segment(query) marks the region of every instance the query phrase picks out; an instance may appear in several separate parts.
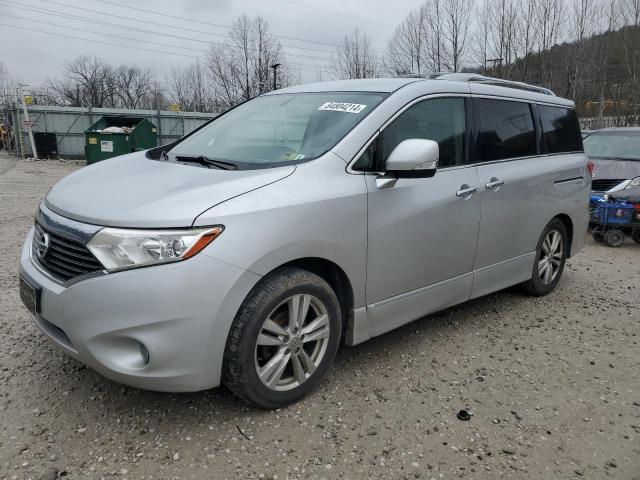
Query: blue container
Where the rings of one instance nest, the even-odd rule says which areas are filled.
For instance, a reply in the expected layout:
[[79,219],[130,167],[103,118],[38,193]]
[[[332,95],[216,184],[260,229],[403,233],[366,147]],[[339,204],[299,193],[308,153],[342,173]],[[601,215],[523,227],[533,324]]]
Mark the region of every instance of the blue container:
[[634,217],[635,209],[633,204],[628,202],[608,202],[603,199],[594,200],[594,196],[591,197],[590,222],[605,226],[613,225],[620,226],[629,225],[634,223]]

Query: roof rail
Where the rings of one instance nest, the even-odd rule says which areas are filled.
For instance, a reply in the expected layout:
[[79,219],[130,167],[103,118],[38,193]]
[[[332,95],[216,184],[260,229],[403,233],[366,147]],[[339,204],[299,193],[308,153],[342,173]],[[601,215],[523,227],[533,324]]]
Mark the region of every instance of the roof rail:
[[405,78],[412,78],[435,79],[469,82],[475,82],[498,86],[523,90],[554,96],[556,95],[552,90],[542,87],[521,82],[514,81],[484,76],[479,74],[473,73],[439,72],[434,73],[403,74],[398,77]]
[[478,74],[470,73],[445,73],[443,74],[434,74],[437,76],[431,78],[437,79],[470,82],[475,82],[504,87],[524,90],[554,96],[556,95],[552,90],[542,87],[521,82],[489,77]]
[[398,78],[414,78],[431,79],[435,79],[443,75],[448,73],[446,72],[439,72],[435,73],[406,73],[397,75]]

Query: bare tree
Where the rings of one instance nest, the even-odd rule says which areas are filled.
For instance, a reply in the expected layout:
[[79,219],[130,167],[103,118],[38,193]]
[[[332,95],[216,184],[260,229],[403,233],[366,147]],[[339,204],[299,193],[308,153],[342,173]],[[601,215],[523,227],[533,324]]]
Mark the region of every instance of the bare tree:
[[443,5],[446,1],[450,2],[455,0],[426,0],[422,10],[424,10],[422,26],[425,31],[426,49],[427,54],[426,58],[430,71],[435,72],[440,72],[451,68],[451,63],[449,60],[449,53],[445,45],[444,26],[444,9]]
[[169,106],[169,102],[166,96],[166,91],[165,86],[158,81],[159,80],[154,80],[151,86],[150,90],[150,94],[147,101],[148,102],[145,108],[157,110],[167,110]]
[[66,78],[61,79],[55,78],[49,78],[39,90],[37,98],[45,104],[60,106],[70,106],[79,107],[83,105],[82,101],[83,97],[80,85],[75,84]]
[[[377,58],[368,37],[359,29],[344,37],[337,50],[332,67],[334,76],[342,78],[361,78],[377,75],[381,62],[389,74],[419,74],[472,67],[495,76],[542,84],[574,99],[579,108],[598,105],[598,112],[591,113],[602,121],[605,104],[637,115],[640,111],[640,0],[424,0],[420,7],[410,11],[389,39],[384,58]],[[212,46],[204,63],[172,68],[170,74],[158,83],[152,71],[125,65],[116,68],[94,57],[79,56],[67,65],[64,76],[32,90],[35,102],[62,105],[103,107],[122,106],[129,108],[166,108],[169,102],[176,102],[185,110],[208,111],[231,107],[273,88],[273,65],[278,64],[278,85],[287,85],[294,77],[285,63],[281,45],[270,32],[265,19],[242,16],[232,26],[227,43]],[[6,69],[0,63],[0,91],[3,101],[14,94]],[[297,82],[304,80],[297,71]]]
[[114,72],[115,92],[116,96],[123,107],[132,109],[141,108],[142,105],[148,106],[152,91],[154,80],[154,74],[149,70],[144,70],[137,66],[120,65]]
[[[145,108],[162,109],[167,107],[167,103],[164,93],[164,88],[156,79],[155,74],[152,70],[144,69],[134,65],[123,65],[115,67],[95,57],[80,56],[67,64],[64,76],[60,78],[47,79],[43,85],[33,89],[34,101],[41,104],[68,106],[103,107],[121,107],[133,109]],[[200,66],[201,77],[206,79],[204,72]]]
[[444,12],[442,24],[442,36],[447,45],[446,51],[448,51],[450,56],[448,66],[452,71],[457,72],[461,68],[463,58],[466,52],[467,44],[467,37],[469,30],[470,22],[474,4],[473,0],[446,0],[444,7]]
[[487,5],[490,10],[491,32],[491,41],[492,49],[491,54],[495,73],[500,77],[510,77],[511,71],[511,67],[515,59],[515,40],[517,20],[517,12],[514,0],[487,0]]
[[538,33],[534,25],[534,21],[536,13],[536,7],[535,0],[522,0],[519,4],[519,9],[514,11],[514,40],[513,44],[514,58],[516,63],[515,70],[512,74],[519,80],[525,82],[529,82],[530,71],[532,56],[535,51],[538,39]]
[[392,73],[422,73],[447,71],[458,71],[462,68],[464,56],[467,52],[467,41],[471,23],[474,0],[426,0],[420,8],[411,11],[403,21],[396,29],[388,45],[385,60],[386,68]]
[[596,26],[596,17],[599,13],[598,9],[600,6],[596,0],[572,0],[571,7],[568,13],[568,38],[573,44],[573,48],[571,54],[567,60],[567,82],[564,95],[569,96],[577,103],[579,103],[579,94],[582,90],[582,71],[587,68],[585,54],[585,44],[588,38],[594,33]]
[[209,112],[215,110],[215,100],[214,89],[204,68],[200,63],[195,63],[185,67],[172,67],[170,75],[165,79],[167,93],[170,101],[177,103],[182,111],[190,111]]
[[12,107],[15,101],[16,95],[16,83],[10,74],[4,63],[0,61],[0,110]]
[[[608,75],[607,68],[611,56],[610,45],[611,36],[607,35],[599,45],[596,53],[595,66],[597,70],[596,80],[598,95],[597,127],[601,129],[604,125],[605,95],[608,85]],[[620,4],[618,0],[606,0],[602,8],[604,15],[598,15],[598,31],[612,32],[619,26],[620,16]]]
[[113,106],[115,102],[116,90],[114,68],[95,57],[90,57],[86,55],[81,55],[66,65],[64,80],[49,80],[46,86],[52,97],[57,99],[58,103],[69,104],[73,106],[106,107]]
[[77,58],[68,64],[66,68],[66,76],[69,81],[79,86],[82,96],[82,104],[86,106],[97,107],[106,107],[114,105],[115,91],[115,81],[114,68],[96,57],[91,57],[84,55]]
[[392,74],[398,75],[405,74],[418,74],[425,73],[427,68],[425,62],[427,45],[425,25],[425,19],[426,11],[423,5],[422,7],[412,10],[395,30],[388,44],[384,62],[387,70]]
[[622,6],[622,20],[628,28],[623,28],[622,34],[624,49],[624,67],[628,84],[628,88],[631,93],[629,100],[632,109],[627,113],[636,119],[640,111],[639,105],[640,101],[640,0],[624,0]]
[[206,64],[210,76],[217,89],[218,99],[224,107],[228,108],[262,93],[272,90],[272,66],[278,64],[278,84],[282,86],[288,84],[288,75],[280,43],[269,31],[268,23],[261,17],[256,17],[252,20],[243,15],[233,24],[229,34],[231,38],[231,45],[213,45],[207,55]]
[[449,67],[443,30],[443,4],[445,0],[425,0],[422,6],[411,11],[404,20],[396,29],[388,45],[386,59],[387,69],[396,74],[419,74],[439,72]]
[[491,24],[490,11],[487,7],[487,5],[484,1],[483,3],[477,4],[475,9],[476,27],[473,33],[473,38],[472,57],[475,63],[479,64],[483,74],[487,73],[487,65],[489,58]]
[[333,61],[332,69],[335,75],[341,79],[358,79],[376,77],[378,69],[378,62],[377,57],[371,48],[369,39],[365,33],[356,28],[351,35],[345,35],[343,41],[337,46],[336,57]]
[[550,51],[552,46],[558,43],[566,12],[562,0],[537,0],[536,5],[536,16],[534,21],[535,27],[539,33],[539,57],[540,65],[539,69],[540,73],[540,80],[544,79],[549,84],[553,83],[552,73],[550,68],[549,61]]

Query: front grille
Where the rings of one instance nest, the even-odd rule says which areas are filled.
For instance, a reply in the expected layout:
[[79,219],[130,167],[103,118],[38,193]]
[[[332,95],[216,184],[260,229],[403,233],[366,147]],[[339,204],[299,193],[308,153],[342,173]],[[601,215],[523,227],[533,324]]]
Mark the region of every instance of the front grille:
[[603,193],[618,185],[624,181],[624,179],[593,179],[592,182],[592,191],[597,192],[601,192]]
[[103,270],[103,267],[90,251],[82,244],[68,239],[44,230],[40,225],[36,224],[33,239],[32,249],[34,258],[42,267],[54,277],[62,281],[66,281],[82,275]]

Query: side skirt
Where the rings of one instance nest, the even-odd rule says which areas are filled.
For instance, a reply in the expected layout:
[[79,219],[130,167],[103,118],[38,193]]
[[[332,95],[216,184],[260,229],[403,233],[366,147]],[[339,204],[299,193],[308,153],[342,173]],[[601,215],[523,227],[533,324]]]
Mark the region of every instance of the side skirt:
[[353,346],[432,313],[449,307],[526,281],[530,278],[535,258],[535,251],[431,285],[395,296],[354,310],[352,323],[348,329],[345,341],[347,345]]
[[473,282],[473,286],[471,292],[471,299],[477,298],[529,280],[531,277],[533,266],[535,260],[536,252],[531,252],[526,254],[506,260],[490,266],[484,267],[474,271]]
[[347,345],[354,345],[362,342],[372,337],[380,335],[412,321],[434,312],[468,300],[473,277],[471,272],[463,275],[374,303],[354,311],[354,319],[353,334],[346,339]]

